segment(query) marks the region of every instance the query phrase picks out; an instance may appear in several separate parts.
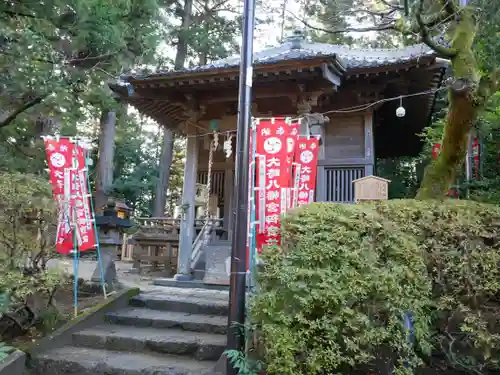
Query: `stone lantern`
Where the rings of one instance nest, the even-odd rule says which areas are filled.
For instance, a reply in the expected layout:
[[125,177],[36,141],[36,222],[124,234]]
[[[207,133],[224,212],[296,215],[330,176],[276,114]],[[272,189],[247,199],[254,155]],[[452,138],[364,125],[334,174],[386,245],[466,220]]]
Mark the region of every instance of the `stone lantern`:
[[[98,237],[104,277],[104,281],[111,290],[117,286],[117,278],[115,260],[122,244],[122,235],[124,229],[132,227],[133,224],[130,218],[131,209],[125,203],[118,203],[112,200],[108,200],[107,204],[99,210],[96,216],[96,225],[98,228]],[[101,282],[101,270],[98,263],[90,281],[98,283]]]

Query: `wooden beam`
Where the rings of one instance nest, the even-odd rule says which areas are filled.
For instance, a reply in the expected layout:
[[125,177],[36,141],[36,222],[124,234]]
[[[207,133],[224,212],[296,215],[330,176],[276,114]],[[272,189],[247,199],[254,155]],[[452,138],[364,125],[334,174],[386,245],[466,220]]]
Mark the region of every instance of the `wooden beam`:
[[322,64],[321,65],[321,70],[324,78],[328,81],[333,84],[335,88],[338,88],[341,84],[341,77],[330,70],[330,64],[324,63]]
[[[197,107],[201,109],[205,106],[222,103],[237,102],[238,86],[233,87],[222,90],[220,88],[213,90],[205,90],[191,94],[185,94],[166,92],[163,90],[138,90],[131,96],[125,99],[131,103],[138,101],[152,101],[166,103],[187,109]],[[253,93],[254,99],[288,97],[293,98],[298,96],[302,93],[296,81],[288,82],[278,82],[262,86],[254,86]],[[331,87],[327,82],[316,79],[302,84],[307,92],[330,91]]]
[[[233,66],[235,67],[223,68],[218,68],[194,71],[172,72],[162,76],[153,76],[149,78],[141,79],[136,79],[132,78],[128,81],[135,86],[148,83],[161,85],[165,81],[187,81],[206,80],[213,78],[220,80],[224,77],[231,76],[239,77],[239,66]],[[284,72],[294,70],[305,70],[311,68],[319,67],[324,62],[331,62],[334,57],[318,57],[318,58],[303,60],[290,60],[278,62],[274,64],[254,64],[254,74],[278,72]]]
[[[277,85],[277,87],[254,88],[253,93],[254,99],[259,98],[267,98],[290,97],[294,97],[300,94],[297,84],[292,85],[287,85],[285,86]],[[208,95],[204,98],[199,101],[206,105],[229,102],[238,101],[237,92],[237,88],[235,88],[234,92],[223,92],[217,95]]]

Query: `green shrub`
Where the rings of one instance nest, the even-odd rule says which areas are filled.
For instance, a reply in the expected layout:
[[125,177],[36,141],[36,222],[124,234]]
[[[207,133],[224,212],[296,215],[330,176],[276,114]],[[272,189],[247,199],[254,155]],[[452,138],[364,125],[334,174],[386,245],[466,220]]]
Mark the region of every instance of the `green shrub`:
[[[252,304],[252,318],[257,324],[263,349],[263,355],[269,374],[307,374],[330,373],[383,359],[390,372],[393,367],[402,372],[406,360],[412,367],[421,363],[415,351],[429,352],[429,313],[431,306],[431,288],[426,275],[426,268],[421,251],[413,238],[407,235],[375,212],[364,207],[352,205],[313,204],[289,213],[284,224],[284,237],[282,249],[268,248],[264,254],[265,266],[258,276],[258,290]],[[408,333],[402,328],[403,315],[407,310],[414,314],[416,336],[420,347],[416,349],[409,344]]]
[[393,222],[404,232],[413,236],[421,249],[425,251],[429,278],[432,282],[434,307],[432,317],[434,327],[432,341],[437,353],[445,355],[448,366],[471,373],[483,373],[488,369],[500,372],[500,207],[469,201],[408,201],[391,201],[376,206],[377,212]]
[[55,253],[55,230],[57,218],[50,185],[48,180],[35,175],[16,173],[0,172],[0,313],[10,313],[1,306],[8,302],[13,320],[24,328],[33,321],[27,323],[22,319],[16,319],[18,311],[25,311],[20,308],[26,305],[36,315],[40,309],[38,300],[42,299],[50,301],[54,291],[63,281],[61,271],[47,269],[47,262]]
[[[498,299],[500,295],[500,208],[468,201],[423,202],[411,200],[357,205],[314,204],[295,210],[286,217],[283,224],[284,234],[282,248],[268,248],[264,253],[265,267],[258,273],[258,291],[252,301],[251,317],[260,332],[260,350],[269,374],[293,374],[346,373],[361,369],[385,373],[408,371],[417,366],[451,368],[477,373],[500,370],[500,327]],[[402,313],[410,310],[414,315],[416,346],[408,345],[408,335],[402,325]]]

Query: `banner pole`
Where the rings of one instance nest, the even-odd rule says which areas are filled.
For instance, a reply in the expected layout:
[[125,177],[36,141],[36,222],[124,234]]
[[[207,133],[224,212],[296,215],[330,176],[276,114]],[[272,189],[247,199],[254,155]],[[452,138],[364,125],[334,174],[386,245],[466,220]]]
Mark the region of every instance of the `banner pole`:
[[73,223],[72,224],[73,230],[74,264],[74,316],[77,317],[78,315],[78,284],[79,262],[79,252],[78,247],[76,229],[77,231],[76,224],[75,215],[72,211],[72,219]]
[[250,152],[251,156],[250,171],[250,184],[249,188],[251,192],[250,195],[251,198],[249,203],[250,205],[250,224],[249,226],[250,230],[249,253],[250,251],[249,264],[248,268],[250,271],[250,275],[249,277],[250,281],[247,287],[251,292],[255,285],[256,263],[256,254],[255,237],[256,233],[255,222],[256,218],[255,205],[255,177],[256,163],[255,159],[256,141],[256,126],[252,120],[250,139],[251,137],[251,148]]
[[95,234],[95,238],[97,255],[97,259],[100,272],[100,277],[104,298],[107,299],[106,284],[104,278],[104,272],[99,242],[99,236],[98,229],[96,223],[95,213],[94,206],[93,197],[91,193],[91,189],[89,175],[89,168],[88,159],[89,155],[88,150],[85,150],[85,164],[86,172],[87,188],[89,196],[90,206],[92,214],[93,225]]

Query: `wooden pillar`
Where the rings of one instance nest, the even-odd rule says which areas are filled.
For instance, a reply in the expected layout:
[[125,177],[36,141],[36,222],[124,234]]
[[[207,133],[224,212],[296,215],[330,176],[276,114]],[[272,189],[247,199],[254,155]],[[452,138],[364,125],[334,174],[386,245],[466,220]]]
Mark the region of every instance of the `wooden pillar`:
[[233,220],[233,199],[234,185],[233,181],[234,175],[234,167],[228,166],[225,170],[224,177],[225,175],[224,188],[224,227],[228,239],[232,238]]
[[365,167],[365,176],[369,176],[374,174],[374,168],[375,160],[373,128],[373,112],[369,112],[365,114],[364,123],[364,138],[365,158],[366,162]]
[[186,157],[184,175],[182,201],[181,217],[180,232],[180,236],[177,273],[174,279],[181,280],[189,280],[192,278],[190,266],[190,260],[192,251],[192,247],[195,236],[194,222],[195,220],[195,208],[196,188],[198,157],[198,138],[192,136],[188,136],[186,144]]

